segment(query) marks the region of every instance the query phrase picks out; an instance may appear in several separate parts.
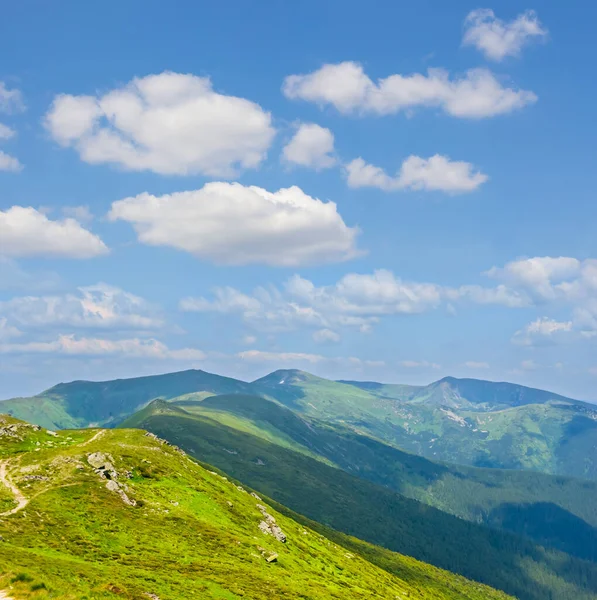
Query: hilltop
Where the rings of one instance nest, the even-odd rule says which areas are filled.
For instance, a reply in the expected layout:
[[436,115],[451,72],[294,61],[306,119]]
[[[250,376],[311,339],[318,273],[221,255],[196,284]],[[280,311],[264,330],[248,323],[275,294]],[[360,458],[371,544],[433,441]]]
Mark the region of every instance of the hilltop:
[[0,417],[0,588],[18,600],[28,598],[98,599],[103,598],[218,599],[222,600],[288,598],[332,599],[399,598],[426,600],[442,599],[507,600],[505,594],[401,555],[383,550],[315,524],[299,523],[288,510],[256,495],[222,474],[198,464],[177,447],[140,430],[76,430],[53,432],[7,417]]
[[[397,451],[370,438],[305,420],[286,408],[260,398],[234,395],[209,398],[201,402],[154,402],[121,425],[147,429],[180,446],[200,460],[213,465],[297,513],[345,533],[501,589],[523,600],[543,600],[550,597],[566,600],[592,600],[597,589],[597,564],[580,558],[596,558],[597,535],[592,524],[597,520],[594,507],[595,487],[591,482],[566,481],[559,484],[546,475],[521,473],[519,479],[511,483],[506,473],[497,471],[466,473],[448,465],[434,464],[422,458]],[[540,520],[538,512],[532,522],[540,545],[529,540],[525,532],[495,531],[479,524],[480,516],[501,510],[514,530],[529,514],[521,513],[522,521],[517,519],[515,510],[525,504],[530,508],[547,499],[563,504],[556,521]],[[427,505],[437,502],[462,513],[471,523]],[[575,520],[582,523],[559,534],[559,528]],[[413,500],[418,494],[427,504]],[[588,482],[592,489],[583,488]]]
[[388,444],[432,459],[479,467],[529,470],[597,480],[597,461],[594,450],[597,445],[597,406],[545,391],[509,383],[447,377],[426,386],[415,386],[370,382],[332,381],[301,371],[289,369],[276,371],[253,382],[246,382],[197,370],[113,381],[63,383],[30,398],[16,398],[0,402],[0,411],[51,428],[102,426],[114,427],[156,398],[172,401],[198,401],[210,396],[236,394],[258,396],[288,407],[300,415],[333,425],[340,425],[383,441]]

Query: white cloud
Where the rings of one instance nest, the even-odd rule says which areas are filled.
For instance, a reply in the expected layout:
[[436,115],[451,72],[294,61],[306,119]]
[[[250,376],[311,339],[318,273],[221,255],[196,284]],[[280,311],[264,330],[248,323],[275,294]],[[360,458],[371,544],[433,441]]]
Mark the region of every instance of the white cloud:
[[547,317],[542,317],[528,324],[522,329],[516,332],[512,339],[513,343],[520,345],[529,346],[547,345],[565,342],[570,340],[573,329],[573,321],[562,322],[556,321]]
[[405,159],[397,175],[393,176],[387,175],[383,169],[367,163],[361,158],[357,158],[346,165],[347,181],[349,186],[353,188],[366,187],[376,187],[385,191],[408,190],[441,191],[449,193],[462,193],[474,191],[488,179],[487,175],[477,171],[471,163],[460,161],[453,161],[448,157],[437,154],[427,159],[412,155]]
[[211,312],[239,315],[245,323],[260,331],[288,331],[298,328],[311,328],[315,330],[332,330],[347,327],[366,332],[384,315],[415,314],[435,309],[442,304],[442,288],[433,284],[405,282],[387,270],[378,270],[369,275],[347,274],[334,285],[317,287],[310,281],[297,275],[290,278],[280,290],[272,286],[257,288],[251,296],[229,287],[213,289],[213,299],[199,298],[184,298],[179,305],[184,311]]
[[0,140],[6,140],[10,139],[16,135],[16,131],[11,128],[1,123],[0,124]]
[[251,346],[257,342],[257,337],[252,335],[247,335],[243,337],[242,341],[243,345]]
[[402,368],[413,369],[428,368],[435,369],[440,369],[442,366],[436,363],[431,363],[427,361],[402,360],[399,364]]
[[18,172],[22,170],[23,166],[18,159],[0,150],[0,171],[14,172]]
[[0,303],[0,314],[9,318],[11,322],[23,327],[70,326],[80,328],[130,329],[147,330],[155,329],[164,326],[163,320],[156,314],[156,310],[143,299],[115,287],[101,283],[94,286],[80,287],[77,294],[68,294],[61,296],[32,296],[18,297]]
[[492,9],[477,9],[469,13],[465,20],[465,31],[463,39],[463,45],[473,46],[480,50],[489,60],[500,61],[509,56],[518,56],[524,46],[531,42],[535,38],[544,38],[548,32],[540,23],[535,11],[529,10],[519,15],[512,21],[506,22],[496,17]]
[[340,341],[340,335],[334,331],[326,328],[315,331],[312,335],[313,340],[317,343],[336,343]]
[[313,198],[296,186],[271,192],[255,186],[247,187],[237,183],[213,182],[198,190],[176,193],[157,197],[146,193],[112,203],[109,219],[129,221],[134,227],[141,243],[156,246],[170,246],[218,264],[244,265],[258,263],[276,266],[293,266],[341,261],[357,256],[356,241],[358,229],[347,226],[338,212],[336,204]]
[[2,341],[15,337],[22,335],[22,333],[19,329],[12,325],[8,323],[8,320],[4,317],[0,317],[0,341]]
[[0,211],[0,237],[2,241],[0,248],[0,255],[11,257],[44,256],[84,259],[106,254],[109,250],[98,236],[83,228],[76,220],[69,218],[62,220],[51,220],[34,208],[30,207],[13,206],[5,211]]
[[133,79],[123,87],[114,89],[102,96],[84,96],[60,95],[56,97],[45,119],[45,126],[59,144],[76,148],[83,161],[93,164],[113,164],[132,171],[148,170],[167,175],[184,175],[201,174],[216,177],[234,177],[238,170],[257,167],[263,160],[275,134],[270,115],[257,104],[248,100],[215,92],[209,78],[170,72]]
[[470,369],[481,370],[485,370],[490,368],[490,365],[486,362],[468,361],[464,363],[464,366]]
[[484,275],[505,281],[491,287],[473,283],[454,287],[425,282],[405,281],[390,271],[381,269],[368,274],[348,273],[331,285],[316,286],[313,282],[298,275],[289,278],[280,289],[274,286],[261,287],[248,294],[231,287],[214,288],[212,298],[184,298],[179,305],[182,310],[238,315],[248,325],[259,331],[274,332],[308,329],[316,340],[322,336],[321,330],[329,330],[337,334],[342,328],[353,328],[365,333],[386,316],[426,313],[444,307],[453,314],[459,305],[500,306],[519,309],[570,310],[570,319],[557,320],[550,316],[539,318],[515,333],[512,338],[513,343],[527,346],[558,343],[597,338],[597,259],[580,260],[565,257],[537,257],[515,261],[486,271]]
[[444,290],[445,297],[454,301],[468,301],[475,304],[486,305],[500,305],[512,308],[521,308],[531,306],[532,302],[525,293],[501,284],[494,287],[484,287],[480,285],[464,285],[457,288],[449,288]]
[[405,76],[398,74],[392,75],[375,83],[365,73],[361,64],[354,62],[344,62],[336,64],[326,64],[316,71],[308,74],[287,76],[282,90],[289,99],[300,99],[316,103],[322,106],[330,104],[342,113],[387,115],[418,107],[435,107],[452,116],[463,118],[482,118],[508,113],[535,102],[538,98],[533,92],[504,87],[488,69],[472,69],[459,78],[451,79],[448,72],[442,69],[429,69],[427,75],[417,73]]
[[165,360],[200,361],[206,359],[206,354],[200,350],[192,348],[170,349],[160,341],[153,339],[140,339],[136,338],[115,340],[96,338],[78,338],[73,335],[60,335],[56,340],[45,342],[29,342],[17,344],[0,344],[0,354],[56,354],[72,356],[118,356],[134,358]]
[[581,261],[575,258],[565,257],[535,257],[519,259],[508,263],[502,268],[494,267],[485,273],[490,277],[504,281],[510,286],[521,288],[537,302],[554,300],[558,292],[557,284],[577,277],[581,271]]
[[283,148],[283,158],[286,162],[318,170],[328,168],[334,166],[338,160],[333,156],[334,150],[334,136],[330,130],[313,123],[303,123],[298,128],[295,134],[288,144]]
[[21,92],[17,89],[7,89],[5,82],[0,81],[0,112],[9,113],[22,112],[25,108],[25,106]]

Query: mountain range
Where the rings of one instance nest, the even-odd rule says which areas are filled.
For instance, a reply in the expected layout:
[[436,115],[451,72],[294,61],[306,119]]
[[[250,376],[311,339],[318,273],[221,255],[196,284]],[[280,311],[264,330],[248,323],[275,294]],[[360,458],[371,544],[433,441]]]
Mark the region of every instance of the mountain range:
[[545,391],[512,384],[448,377],[426,386],[412,386],[369,382],[331,381],[298,370],[279,370],[250,383],[197,370],[190,370],[171,374],[101,382],[78,381],[59,384],[34,397],[13,399],[0,402],[0,411],[48,427],[114,426],[156,398],[201,400],[211,395],[244,394],[265,398],[286,406],[304,417],[342,426],[428,458],[471,466],[529,470],[597,480],[597,406]]
[[[129,457],[137,457],[137,448],[125,441],[133,429],[144,429],[179,447],[209,470],[220,472],[259,493],[279,513],[395,575],[394,565],[408,555],[430,568],[443,569],[525,600],[588,600],[597,597],[597,483],[594,479],[595,406],[539,390],[509,384],[447,378],[426,386],[387,385],[371,382],[329,381],[298,370],[280,370],[251,383],[194,370],[163,375],[103,382],[78,381],[60,384],[36,396],[0,401],[0,412],[51,429],[78,430],[69,437],[86,437],[88,427],[103,427],[102,439],[119,440],[112,454],[130,445]],[[454,597],[477,598],[468,591]],[[444,592],[428,597],[449,598]],[[583,466],[571,469],[573,459]],[[576,477],[562,475],[568,468]]]
[[136,430],[73,430],[55,433],[8,417],[0,417],[0,597],[82,599],[115,598],[138,599],[197,598],[225,600],[285,598],[310,598],[314,600],[373,598],[507,600],[507,595],[402,555],[378,548],[318,525],[314,529],[277,510],[275,506],[225,476],[202,466],[163,440]]

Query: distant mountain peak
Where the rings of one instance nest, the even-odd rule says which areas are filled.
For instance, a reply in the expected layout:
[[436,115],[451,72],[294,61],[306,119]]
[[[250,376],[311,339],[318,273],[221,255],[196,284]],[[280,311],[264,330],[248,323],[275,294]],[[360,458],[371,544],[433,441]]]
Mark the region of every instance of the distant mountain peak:
[[294,369],[279,369],[252,382],[254,384],[282,385],[287,384],[291,384],[295,382],[320,379],[320,378],[305,371]]

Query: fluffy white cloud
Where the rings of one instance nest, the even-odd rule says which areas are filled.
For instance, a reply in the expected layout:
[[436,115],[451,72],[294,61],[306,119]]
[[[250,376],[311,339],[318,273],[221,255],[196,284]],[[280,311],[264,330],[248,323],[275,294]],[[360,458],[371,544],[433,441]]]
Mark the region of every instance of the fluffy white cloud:
[[18,159],[0,150],[0,171],[14,172],[18,172],[22,170],[23,166]]
[[556,298],[558,291],[563,291],[561,285],[564,281],[577,278],[581,271],[581,263],[578,259],[569,257],[536,257],[521,259],[507,263],[503,268],[494,267],[485,273],[490,277],[505,281],[510,286],[520,288],[530,295],[535,301],[548,301]]
[[533,346],[548,345],[560,343],[571,340],[573,329],[573,321],[561,322],[546,317],[542,317],[528,324],[522,329],[516,332],[512,339],[513,343],[526,346]]
[[24,111],[25,106],[21,92],[17,89],[8,89],[6,85],[3,81],[0,81],[0,112],[7,113],[12,113]]
[[241,265],[258,263],[279,266],[291,266],[347,260],[359,254],[356,248],[357,228],[348,227],[338,212],[335,203],[312,198],[296,186],[271,192],[255,186],[247,187],[237,183],[213,182],[198,190],[176,193],[157,197],[146,193],[112,203],[109,219],[129,221],[134,227],[140,242],[148,245],[173,247],[219,264]]
[[342,328],[351,328],[366,332],[386,316],[417,314],[433,311],[442,307],[453,311],[456,306],[476,305],[499,306],[509,308],[570,310],[570,319],[558,321],[552,317],[539,318],[515,333],[512,339],[513,343],[527,346],[597,338],[597,259],[580,260],[566,257],[536,257],[516,261],[486,271],[483,275],[504,280],[493,286],[467,284],[455,287],[423,282],[405,281],[390,271],[381,269],[369,274],[348,273],[332,285],[316,286],[312,281],[296,275],[288,279],[282,287],[261,287],[248,294],[231,287],[214,288],[212,298],[185,298],[179,303],[182,310],[237,315],[248,325],[259,331],[272,332],[290,331],[295,329],[310,330],[315,341],[330,341]]
[[408,190],[441,191],[449,193],[461,193],[474,191],[488,179],[487,175],[477,171],[471,163],[460,161],[452,161],[447,156],[435,155],[427,159],[412,155],[403,162],[397,176],[389,176],[383,169],[367,163],[361,158],[357,158],[346,165],[347,182],[351,188],[368,187],[376,187],[385,191]]
[[317,170],[331,167],[335,165],[337,161],[333,155],[334,151],[334,136],[330,130],[313,123],[303,123],[298,128],[293,137],[283,150],[283,157],[284,161],[306,167],[312,168]]
[[521,49],[535,38],[544,38],[548,32],[540,23],[535,12],[531,10],[526,11],[508,23],[496,17],[492,9],[477,9],[469,13],[465,20],[465,31],[462,44],[476,47],[489,59],[500,61],[509,56],[516,56],[520,54]]
[[490,365],[486,362],[468,361],[464,363],[464,366],[470,369],[481,370],[485,370],[490,368]]
[[11,257],[46,256],[83,259],[97,256],[108,253],[108,249],[99,237],[82,227],[79,222],[71,218],[60,220],[51,220],[39,211],[31,207],[14,206],[4,211],[0,211],[0,255]]
[[0,341],[2,341],[15,337],[22,335],[22,333],[19,329],[12,325],[8,323],[8,320],[4,317],[0,317]]
[[536,101],[537,97],[533,92],[504,87],[492,73],[485,69],[474,69],[467,71],[463,77],[451,79],[449,73],[442,69],[429,69],[427,75],[415,74],[404,76],[397,73],[375,83],[365,73],[361,64],[354,62],[345,62],[337,64],[326,64],[313,73],[289,76],[284,80],[283,91],[288,98],[305,100],[322,105],[331,105],[344,114],[352,113],[385,115],[419,107],[437,107],[452,116],[463,118],[483,118],[512,112]]
[[464,285],[457,288],[448,288],[444,289],[445,298],[455,301],[466,301],[482,305],[500,305],[512,308],[519,308],[531,306],[532,302],[525,293],[515,289],[510,288],[502,284],[492,287],[486,287],[479,285]]
[[45,119],[46,128],[59,144],[76,148],[83,161],[94,164],[110,163],[132,171],[150,170],[160,174],[179,175],[203,174],[216,177],[233,177],[239,168],[255,168],[262,162],[275,134],[270,115],[257,104],[248,100],[215,92],[209,79],[188,74],[166,72],[134,79],[122,88],[115,89],[102,96],[84,96],[60,95],[56,97]]
[[16,132],[11,128],[1,123],[0,124],[0,140],[6,140],[10,139],[16,135]]
[[336,343],[340,341],[340,335],[334,331],[326,328],[315,331],[312,335],[313,340],[317,343]]
[[[334,285],[318,287],[308,280],[297,275],[290,278],[281,291],[274,287],[256,289],[251,296],[229,287],[213,289],[213,299],[199,298],[184,298],[180,304],[181,311],[216,312],[223,314],[237,314],[249,325],[260,331],[287,331],[299,328],[313,328],[317,338],[327,337],[331,341],[337,327],[355,328],[365,333],[384,315],[415,314],[435,309],[442,304],[442,287],[432,284],[403,281],[387,270],[379,270],[371,274],[347,274]],[[324,334],[319,330],[331,330]]]
[[33,342],[5,344],[0,344],[0,353],[7,354],[56,354],[72,356],[119,356],[131,358],[166,360],[199,361],[206,359],[206,354],[200,350],[192,348],[170,349],[160,341],[153,339],[142,339],[136,338],[115,340],[98,338],[78,338],[73,335],[60,335],[56,340],[45,342]]
[[590,338],[597,336],[597,259],[578,260],[572,257],[535,257],[520,259],[508,263],[503,267],[494,267],[485,274],[505,282],[499,286],[510,294],[515,293],[521,301],[521,305],[532,306],[539,306],[545,309],[551,307],[559,310],[567,308],[571,311],[571,319],[564,321],[557,321],[551,318],[544,317],[531,323],[514,335],[513,339],[515,343],[526,345],[538,345]]
[[0,303],[0,314],[19,326],[29,328],[53,326],[67,326],[81,328],[106,328],[149,330],[164,326],[163,320],[156,314],[156,310],[143,299],[115,287],[101,283],[94,286],[80,287],[77,294],[68,294],[61,296],[30,296],[18,297]]

